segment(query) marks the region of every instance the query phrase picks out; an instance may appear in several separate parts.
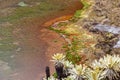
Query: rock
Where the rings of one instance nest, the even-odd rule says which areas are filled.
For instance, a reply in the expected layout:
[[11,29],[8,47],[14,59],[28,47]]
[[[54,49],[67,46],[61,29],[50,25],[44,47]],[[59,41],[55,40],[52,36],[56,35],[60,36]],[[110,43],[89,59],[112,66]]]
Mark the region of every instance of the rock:
[[26,3],[22,1],[23,2],[19,2],[18,5],[18,6],[23,7],[28,6],[28,4],[26,4]]
[[9,68],[8,63],[5,62],[0,60],[0,72],[5,71],[10,69],[10,66]]
[[21,50],[20,46],[19,48],[16,49],[16,52],[22,51]]
[[94,29],[98,29],[100,31],[105,31],[115,34],[120,34],[120,28],[115,26],[111,26],[107,25],[97,24],[94,28]]
[[114,48],[120,48],[120,40],[116,43],[117,44],[112,47]]
[[120,55],[120,48],[114,48],[111,52],[111,54],[116,54]]
[[102,57],[106,54],[103,50],[99,49],[96,49],[94,53],[94,54],[96,57],[98,59]]

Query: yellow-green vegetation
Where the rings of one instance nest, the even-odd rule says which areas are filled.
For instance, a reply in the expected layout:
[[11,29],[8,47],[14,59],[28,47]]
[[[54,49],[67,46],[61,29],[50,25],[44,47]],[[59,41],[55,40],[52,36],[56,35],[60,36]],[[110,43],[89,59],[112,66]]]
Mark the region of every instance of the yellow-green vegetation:
[[82,4],[83,4],[83,8],[79,10],[76,11],[72,19],[70,20],[74,21],[78,21],[78,19],[82,18],[87,17],[87,16],[89,12],[88,11],[91,6],[93,2],[89,0],[90,1],[86,0],[81,0]]
[[[96,43],[96,36],[89,32],[85,30],[81,27],[74,24],[73,26],[73,23],[71,27],[70,25],[69,28],[67,26],[66,30],[67,28],[67,32],[69,32],[70,36],[67,38],[71,39],[71,44],[69,44],[66,46],[66,50],[68,58],[75,63],[76,61],[78,63],[80,60],[80,56],[79,58],[80,54],[84,53],[88,54],[86,53],[92,53],[90,52],[94,50],[94,47]],[[70,55],[74,55],[74,58],[70,59],[72,58],[68,56],[72,56]],[[70,27],[70,31],[68,31],[69,29]],[[74,32],[73,31],[76,33],[72,34]],[[71,32],[72,29],[72,33]]]
[[63,48],[64,48],[66,53],[67,59],[71,61],[75,64],[75,63],[79,63],[80,59],[81,61],[80,54],[87,53],[85,54],[90,53],[92,52],[90,51],[94,51],[94,47],[96,43],[96,37],[98,37],[93,34],[82,28],[82,27],[72,23],[70,24],[69,24],[66,26],[62,26],[56,29],[53,28],[51,28],[55,30],[53,31],[55,31],[62,34],[67,36],[67,37],[71,43],[69,44],[64,45]]
[[[82,26],[80,26],[76,24],[75,24],[72,22],[69,23],[64,25],[60,25],[58,24],[56,28],[52,27],[50,29],[57,32],[58,33],[65,35],[66,37],[70,42],[69,41],[67,45],[66,43],[63,47],[65,50],[67,59],[73,63],[76,64],[74,63],[79,63],[81,59],[80,54],[91,53],[93,52],[95,48],[94,47],[96,43],[96,37],[98,37],[88,31],[82,28]],[[73,19],[81,18],[81,19],[86,17],[88,14],[85,13],[87,13],[86,10],[91,7],[92,2],[88,1],[87,3],[87,0],[82,0],[82,2],[84,6],[82,10],[77,11],[73,17]]]
[[65,31],[67,34],[72,34],[70,35],[75,34],[79,34],[79,31],[78,26],[74,24],[69,24],[71,25],[67,25]]
[[87,10],[90,6],[91,5],[88,1],[84,0],[81,0],[81,1],[83,5],[83,9],[79,10],[78,9],[74,15],[75,19],[76,18],[83,16],[81,14],[85,11],[83,10]]

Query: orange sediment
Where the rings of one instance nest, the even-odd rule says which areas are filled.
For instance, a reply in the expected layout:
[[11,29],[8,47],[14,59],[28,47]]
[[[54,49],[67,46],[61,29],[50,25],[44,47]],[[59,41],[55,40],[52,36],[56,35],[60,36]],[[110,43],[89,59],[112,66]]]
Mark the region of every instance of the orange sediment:
[[[65,10],[61,11],[60,11],[56,14],[60,16],[57,16],[57,18],[53,18],[49,20],[44,23],[43,24],[43,25],[41,26],[46,27],[50,26],[57,22],[60,23],[58,22],[65,21],[71,19],[74,14],[76,11],[77,10],[82,9],[83,5],[79,0],[74,0],[73,3],[69,4],[71,6],[66,7]],[[74,4],[74,5],[73,6],[73,4]]]
[[44,23],[43,26],[47,27],[52,25],[53,24],[57,22],[68,20],[72,18],[73,14],[71,15],[67,15],[61,16],[57,18],[50,20]]

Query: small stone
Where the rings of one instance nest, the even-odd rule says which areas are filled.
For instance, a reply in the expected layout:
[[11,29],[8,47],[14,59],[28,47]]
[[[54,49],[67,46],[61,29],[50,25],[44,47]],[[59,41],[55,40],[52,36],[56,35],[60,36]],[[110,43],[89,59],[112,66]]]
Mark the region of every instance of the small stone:
[[13,55],[9,57],[13,58],[16,57],[14,56],[16,55]]
[[14,45],[19,45],[19,42],[13,42]]
[[24,7],[29,5],[24,2],[19,2],[18,5],[19,6]]
[[17,52],[21,51],[21,48],[17,48],[16,50]]

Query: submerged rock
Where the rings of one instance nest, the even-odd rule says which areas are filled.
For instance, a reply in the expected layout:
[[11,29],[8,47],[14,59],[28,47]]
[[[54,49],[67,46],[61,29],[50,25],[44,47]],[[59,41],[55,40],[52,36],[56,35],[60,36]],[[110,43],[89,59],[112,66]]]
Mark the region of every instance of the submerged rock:
[[18,6],[22,7],[27,6],[29,5],[27,4],[26,3],[22,1],[23,2],[19,2],[18,5]]

